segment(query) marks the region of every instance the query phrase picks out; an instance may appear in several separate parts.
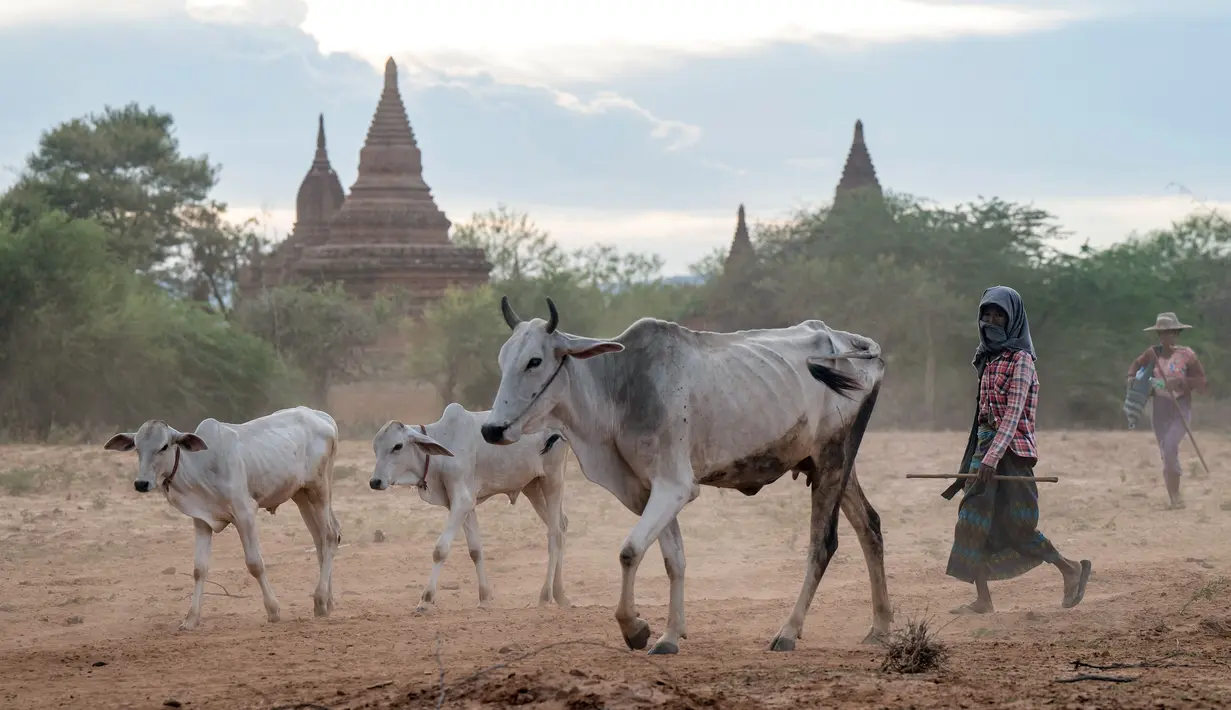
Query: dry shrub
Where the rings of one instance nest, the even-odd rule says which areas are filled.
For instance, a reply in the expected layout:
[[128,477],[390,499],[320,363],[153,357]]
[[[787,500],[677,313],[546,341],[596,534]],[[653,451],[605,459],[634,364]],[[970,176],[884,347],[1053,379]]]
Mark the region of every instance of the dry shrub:
[[930,628],[927,620],[918,621],[908,620],[904,627],[891,632],[886,642],[886,654],[882,662],[881,670],[899,673],[920,673],[938,669],[945,663],[948,653],[946,646]]

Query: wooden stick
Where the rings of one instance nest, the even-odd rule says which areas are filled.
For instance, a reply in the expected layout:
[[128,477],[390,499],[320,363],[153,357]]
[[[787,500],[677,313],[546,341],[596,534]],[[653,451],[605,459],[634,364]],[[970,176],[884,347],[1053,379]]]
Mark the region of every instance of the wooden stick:
[[1178,400],[1175,394],[1169,390],[1164,390],[1176,405],[1177,416],[1179,417],[1202,465],[1208,477],[1210,474],[1210,470],[1198,446],[1192,431],[1188,422],[1179,408]]
[[[979,474],[906,474],[905,477],[909,479],[970,479],[977,478]],[[1034,480],[1037,483],[1057,483],[1059,479],[1054,476],[1035,477],[995,475],[993,479],[999,481],[1017,481],[1022,482]]]

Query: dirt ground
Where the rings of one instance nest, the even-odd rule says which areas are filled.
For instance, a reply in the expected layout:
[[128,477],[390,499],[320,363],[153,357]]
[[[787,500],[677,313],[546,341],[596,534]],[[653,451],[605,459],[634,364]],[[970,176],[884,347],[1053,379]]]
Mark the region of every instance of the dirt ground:
[[[806,552],[808,496],[803,481],[785,477],[753,498],[707,488],[681,515],[686,547],[688,636],[676,657],[652,657],[625,649],[613,617],[619,582],[618,549],[635,518],[570,464],[566,510],[571,521],[564,572],[574,609],[536,608],[546,562],[545,530],[525,500],[492,499],[479,509],[495,603],[479,611],[474,572],[463,540],[453,546],[435,613],[419,617],[412,612],[431,567],[431,550],[445,515],[403,488],[377,493],[367,488],[372,456],[368,442],[345,442],[340,455],[334,505],[345,535],[335,568],[336,612],[327,620],[313,619],[311,595],[318,571],[309,536],[292,504],[260,519],[262,548],[284,621],[269,625],[232,527],[216,538],[201,628],[177,633],[191,591],[193,526],[158,495],[134,493],[135,455],[104,452],[100,447],[3,447],[0,455],[0,705],[7,708],[424,708],[443,707],[632,708],[906,707],[1125,708],[1225,707],[1231,704],[1231,490],[1231,438],[1202,433],[1203,451],[1215,469],[1212,477],[1186,476],[1187,510],[1167,511],[1152,435],[1141,433],[1042,433],[1040,475],[1058,475],[1062,481],[1042,488],[1042,528],[1067,556],[1093,559],[1094,572],[1083,604],[1063,611],[1059,576],[1050,566],[993,586],[998,613],[984,617],[953,617],[946,611],[971,597],[973,590],[943,575],[957,505],[939,498],[943,482],[903,480],[903,473],[951,471],[964,442],[962,434],[869,434],[859,459],[859,477],[883,521],[889,589],[899,623],[930,618],[951,653],[945,670],[908,675],[880,671],[883,649],[859,645],[872,616],[867,576],[859,545],[843,519],[839,545],[795,653],[766,651],[799,591]],[[641,567],[637,589],[641,612],[658,634],[664,624],[667,582],[656,546]],[[1130,678],[1131,682],[1056,682],[1080,673]],[[1153,663],[1115,670],[1074,669],[1075,660],[1095,665]]]

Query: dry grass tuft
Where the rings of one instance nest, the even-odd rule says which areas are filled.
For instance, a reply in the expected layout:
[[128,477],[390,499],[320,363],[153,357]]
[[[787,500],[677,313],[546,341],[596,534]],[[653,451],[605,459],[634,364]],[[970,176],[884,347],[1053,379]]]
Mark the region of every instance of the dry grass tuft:
[[908,620],[904,627],[891,632],[886,642],[886,654],[882,662],[881,670],[907,674],[920,673],[939,669],[945,664],[948,654],[947,646],[938,639],[936,632],[932,631],[927,620],[918,621]]
[[1208,617],[1199,622],[1199,627],[1204,631],[1212,635],[1225,638],[1231,638],[1231,618]]

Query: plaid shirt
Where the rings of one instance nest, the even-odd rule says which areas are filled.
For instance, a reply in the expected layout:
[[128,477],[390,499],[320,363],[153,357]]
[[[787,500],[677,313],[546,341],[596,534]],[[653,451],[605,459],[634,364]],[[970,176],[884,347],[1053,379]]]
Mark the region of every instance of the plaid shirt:
[[995,469],[1007,449],[1019,456],[1037,462],[1037,451],[1035,439],[1035,422],[1037,407],[1038,380],[1033,358],[1028,352],[1018,351],[1011,353],[1004,353],[987,362],[979,384],[979,406],[980,420],[991,424],[998,430],[982,461]]

